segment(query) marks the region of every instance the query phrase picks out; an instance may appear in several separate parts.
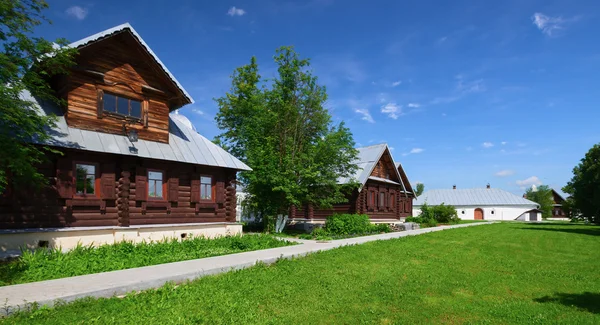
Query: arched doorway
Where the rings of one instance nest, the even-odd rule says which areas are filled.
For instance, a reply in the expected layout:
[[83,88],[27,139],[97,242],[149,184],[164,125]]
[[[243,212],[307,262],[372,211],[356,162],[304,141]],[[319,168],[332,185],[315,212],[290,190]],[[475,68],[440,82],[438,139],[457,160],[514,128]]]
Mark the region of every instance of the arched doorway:
[[474,212],[474,219],[477,220],[483,220],[484,218],[484,214],[482,209],[480,208],[476,208]]

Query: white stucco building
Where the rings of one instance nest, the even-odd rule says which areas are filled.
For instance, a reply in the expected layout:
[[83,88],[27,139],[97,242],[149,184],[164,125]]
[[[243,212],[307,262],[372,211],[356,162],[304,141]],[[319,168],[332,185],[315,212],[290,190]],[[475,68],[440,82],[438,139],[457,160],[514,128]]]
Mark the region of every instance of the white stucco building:
[[522,197],[500,189],[493,189],[488,186],[487,188],[462,189],[437,189],[428,191],[424,193],[416,199],[413,208],[413,216],[418,216],[421,212],[420,208],[425,202],[431,206],[444,204],[455,206],[459,219],[468,220],[480,219],[483,220],[501,220],[542,221],[541,212],[537,203],[526,199]]

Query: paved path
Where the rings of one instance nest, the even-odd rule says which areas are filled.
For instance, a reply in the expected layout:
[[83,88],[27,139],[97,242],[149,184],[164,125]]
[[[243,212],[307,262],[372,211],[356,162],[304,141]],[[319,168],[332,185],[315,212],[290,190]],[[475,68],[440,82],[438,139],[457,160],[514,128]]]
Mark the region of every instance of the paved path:
[[55,300],[70,301],[88,296],[99,297],[108,297],[125,294],[129,292],[161,287],[168,281],[178,283],[209,275],[250,267],[259,262],[270,264],[281,258],[289,258],[306,255],[313,252],[327,250],[346,245],[358,244],[378,240],[383,240],[421,234],[448,229],[490,224],[494,222],[445,226],[368,236],[322,242],[302,240],[302,244],[298,245],[192,260],[102,273],[45,281],[0,287],[0,314],[8,314],[25,307],[30,303],[36,302],[40,305],[52,305]]

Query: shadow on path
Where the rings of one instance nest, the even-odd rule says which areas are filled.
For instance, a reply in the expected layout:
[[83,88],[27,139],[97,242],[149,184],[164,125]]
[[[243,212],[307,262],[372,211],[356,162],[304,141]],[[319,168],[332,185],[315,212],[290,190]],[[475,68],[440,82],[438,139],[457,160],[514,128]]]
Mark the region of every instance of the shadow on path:
[[577,294],[565,293],[555,293],[554,296],[547,296],[539,298],[534,299],[534,301],[542,303],[559,303],[569,307],[573,306],[596,314],[600,313],[600,293],[585,292]]

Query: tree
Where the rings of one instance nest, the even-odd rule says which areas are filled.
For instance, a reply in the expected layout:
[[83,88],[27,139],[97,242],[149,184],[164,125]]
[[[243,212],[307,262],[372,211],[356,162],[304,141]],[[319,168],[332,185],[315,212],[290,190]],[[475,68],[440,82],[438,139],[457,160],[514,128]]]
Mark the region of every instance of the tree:
[[542,185],[536,188],[538,189],[528,188],[526,191],[525,195],[527,199],[535,202],[539,204],[541,208],[539,208],[542,212],[542,216],[544,219],[552,216],[552,211],[554,202],[553,199],[552,190],[546,185]]
[[274,59],[278,67],[278,75],[272,80],[263,80],[259,74],[256,58],[252,57],[249,64],[238,68],[233,72],[231,89],[225,96],[215,99],[220,109],[215,119],[222,132],[217,138],[218,142],[251,167],[253,171],[240,173],[239,180],[243,183],[248,194],[249,207],[268,220],[277,215],[286,215],[290,207],[309,203],[319,207],[328,207],[345,200],[345,196],[355,184],[343,186],[337,184],[337,178],[352,176],[357,167],[353,162],[357,154],[351,132],[343,122],[335,126],[327,109],[323,106],[327,98],[325,88],[319,85],[309,69],[309,60],[300,58],[292,47],[281,47],[276,52]]
[[38,187],[45,183],[45,178],[36,168],[38,164],[44,161],[46,153],[55,151],[46,146],[36,145],[46,143],[50,138],[48,130],[55,125],[56,117],[39,115],[34,102],[22,96],[24,91],[29,91],[32,96],[42,101],[53,101],[60,104],[49,84],[50,77],[66,73],[69,66],[73,64],[74,49],[65,48],[66,40],[59,40],[54,44],[46,40],[32,36],[34,28],[44,21],[49,22],[41,15],[41,11],[49,7],[44,0],[24,0],[20,1],[0,0],[0,43],[2,47],[0,54],[0,194],[8,187],[8,180],[15,187],[29,186]]
[[582,217],[594,223],[600,223],[600,144],[596,144],[586,153],[585,157],[581,159],[580,163],[573,169],[573,177],[562,190],[571,195],[573,202],[573,206]]
[[415,193],[417,197],[421,195],[424,191],[425,186],[424,185],[423,183],[417,183],[416,186],[416,191]]

